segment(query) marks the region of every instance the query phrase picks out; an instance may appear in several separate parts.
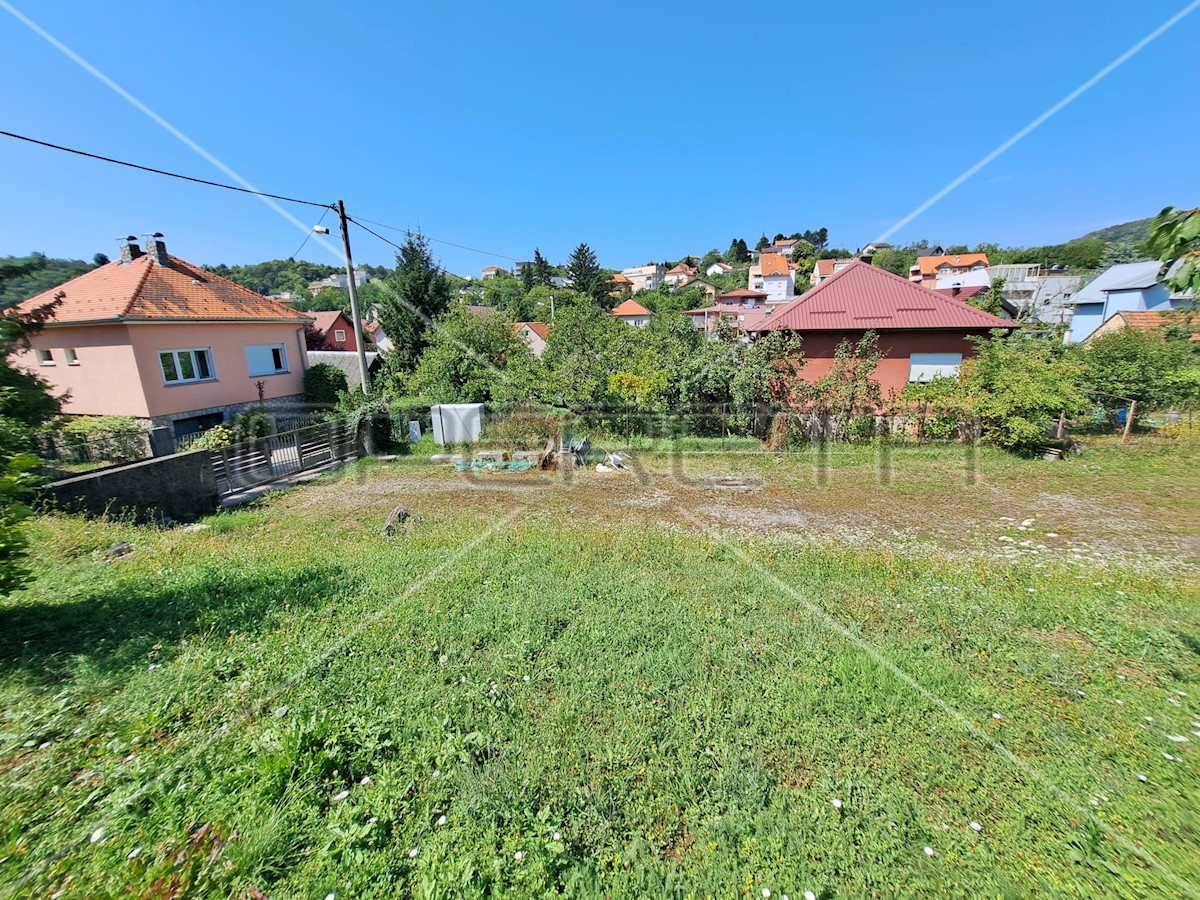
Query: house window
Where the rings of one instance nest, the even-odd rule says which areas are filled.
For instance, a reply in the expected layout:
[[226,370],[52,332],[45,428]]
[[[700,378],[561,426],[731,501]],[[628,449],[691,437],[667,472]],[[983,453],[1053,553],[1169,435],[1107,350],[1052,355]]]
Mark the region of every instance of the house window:
[[51,350],[38,349],[34,352],[39,365],[46,366],[51,366],[55,365]]
[[161,351],[159,355],[164,382],[169,385],[211,380],[215,380],[215,373],[212,365],[211,352],[208,348],[179,350]]
[[65,348],[64,353],[67,364],[74,366],[79,364],[76,352],[74,348]]
[[335,341],[343,344],[346,340],[346,331],[343,329],[338,329],[334,331]]
[[289,372],[284,346],[279,343],[269,345],[246,345],[245,350],[248,372],[251,377],[284,373]]
[[910,363],[909,382],[925,382],[937,377],[952,377],[957,375],[962,361],[962,353],[913,353],[910,357]]

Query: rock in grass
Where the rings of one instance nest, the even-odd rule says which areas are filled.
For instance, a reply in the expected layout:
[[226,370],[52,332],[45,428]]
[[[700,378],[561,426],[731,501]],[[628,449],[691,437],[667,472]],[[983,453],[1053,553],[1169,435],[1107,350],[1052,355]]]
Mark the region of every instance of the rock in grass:
[[133,544],[128,542],[116,542],[105,550],[105,557],[110,560],[122,557],[131,553],[135,549]]
[[421,521],[421,517],[412,515],[408,508],[403,506],[398,506],[390,515],[382,530],[383,536],[392,536],[397,529],[401,527],[411,519],[414,521]]

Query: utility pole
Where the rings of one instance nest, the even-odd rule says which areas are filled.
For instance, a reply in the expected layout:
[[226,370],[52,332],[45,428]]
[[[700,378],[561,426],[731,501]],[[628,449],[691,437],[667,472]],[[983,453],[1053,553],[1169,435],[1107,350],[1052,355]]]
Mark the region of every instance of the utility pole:
[[339,199],[336,206],[342,235],[351,309],[352,326],[354,331],[363,394],[368,394],[370,389],[370,381],[362,334],[362,323],[357,292],[348,228],[348,223],[343,201]]

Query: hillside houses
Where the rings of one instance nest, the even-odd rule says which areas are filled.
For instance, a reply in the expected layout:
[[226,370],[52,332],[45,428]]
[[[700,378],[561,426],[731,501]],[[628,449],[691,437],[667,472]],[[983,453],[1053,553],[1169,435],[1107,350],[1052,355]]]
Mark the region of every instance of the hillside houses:
[[980,269],[986,269],[989,263],[986,253],[962,253],[964,254],[919,256],[911,268],[909,280],[929,288],[936,288],[938,279],[953,276]]
[[795,295],[795,271],[784,255],[764,253],[759,256],[759,262],[750,267],[748,289],[755,291],[762,291],[767,295],[766,304],[781,304],[790,301]]
[[629,280],[632,286],[631,291],[635,293],[642,290],[652,290],[657,288],[664,280],[666,273],[665,267],[660,264],[651,264],[642,266],[626,268],[620,274]]
[[1117,312],[1165,311],[1190,305],[1190,299],[1173,295],[1160,273],[1161,263],[1155,260],[1113,265],[1078,291],[1071,302],[1074,310],[1068,337],[1071,342],[1083,341]]

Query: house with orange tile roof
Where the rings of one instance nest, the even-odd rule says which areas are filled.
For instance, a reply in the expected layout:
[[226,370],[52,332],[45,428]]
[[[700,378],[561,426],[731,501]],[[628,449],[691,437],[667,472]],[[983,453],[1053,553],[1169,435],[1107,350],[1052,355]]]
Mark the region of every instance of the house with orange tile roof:
[[768,305],[787,303],[795,296],[795,269],[790,266],[786,257],[780,254],[764,252],[760,256],[758,262],[750,267],[748,286],[750,290],[766,292],[767,296]]
[[617,318],[626,323],[638,327],[644,327],[648,325],[653,314],[653,312],[629,298],[607,313],[607,315]]
[[16,306],[23,313],[58,299],[58,304],[43,330],[30,337],[30,347],[13,355],[14,363],[44,378],[63,399],[63,412],[76,415],[116,415],[133,417],[154,427],[169,426],[177,438],[204,430],[259,402],[270,412],[299,412],[303,405],[303,373],[308,364],[304,337],[308,316],[167,253],[166,244],[157,236],[148,240],[145,252],[132,240],[121,247],[121,257]]
[[550,333],[550,328],[547,322],[519,322],[512,325],[512,331],[514,335],[524,341],[534,356],[540,358],[546,348]]
[[666,271],[662,282],[673,288],[677,287],[694,277],[698,274],[698,270],[684,262],[682,262]]
[[855,258],[832,258],[830,259],[817,259],[810,275],[810,282],[812,286],[816,286],[823,282],[855,261]]
[[611,285],[610,296],[628,296],[634,291],[634,283],[622,273],[616,273],[609,277],[608,282]]
[[1106,321],[1085,337],[1083,343],[1088,344],[1100,337],[1129,328],[1139,332],[1157,334],[1162,337],[1166,337],[1168,328],[1175,328],[1185,332],[1190,332],[1190,341],[1200,342],[1200,312],[1182,308],[1176,309],[1164,308],[1159,310],[1135,310],[1119,311],[1110,316]]
[[660,264],[651,263],[644,266],[626,268],[620,273],[632,282],[632,292],[636,293],[641,290],[653,290],[661,284],[665,275],[665,267]]
[[909,280],[929,288],[935,288],[939,278],[960,275],[980,269],[986,269],[989,265],[987,253],[965,253],[949,255],[919,256],[910,270]]

